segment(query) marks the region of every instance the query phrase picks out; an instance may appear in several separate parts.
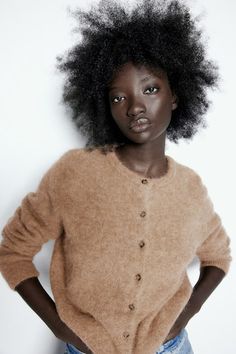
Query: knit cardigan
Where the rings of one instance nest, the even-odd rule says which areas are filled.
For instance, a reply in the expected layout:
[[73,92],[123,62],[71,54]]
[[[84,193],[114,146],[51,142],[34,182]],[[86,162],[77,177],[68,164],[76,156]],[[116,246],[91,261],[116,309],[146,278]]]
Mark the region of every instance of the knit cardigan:
[[201,266],[213,265],[228,273],[231,260],[230,240],[222,224],[220,216],[216,213],[205,186],[197,172],[166,154],[169,170],[159,178],[146,178],[125,166],[113,149],[105,153],[99,148],[90,151],[84,147],[68,150],[57,159],[43,176],[35,192],[31,192],[26,195],[12,217],[9,218],[2,231],[3,238],[0,247],[0,271],[11,289],[27,278],[40,276],[33,262],[33,257],[49,239],[55,240],[50,267],[50,278],[52,291],[58,313],[62,321],[87,344],[94,354],[154,354],[163,343],[170,329],[190,298],[193,289],[189,280],[186,269],[196,255],[199,259]]

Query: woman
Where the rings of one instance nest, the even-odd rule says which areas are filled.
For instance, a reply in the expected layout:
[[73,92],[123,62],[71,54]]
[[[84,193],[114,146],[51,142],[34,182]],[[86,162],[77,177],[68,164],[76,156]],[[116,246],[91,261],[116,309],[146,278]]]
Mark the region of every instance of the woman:
[[[205,89],[217,86],[218,74],[216,64],[206,59],[200,31],[186,6],[177,1],[142,1],[130,13],[116,2],[102,1],[87,12],[79,10],[75,12],[82,27],[83,41],[75,45],[64,58],[59,56],[58,68],[67,75],[62,101],[71,108],[72,117],[78,128],[88,139],[86,147],[67,151],[45,174],[36,192],[27,195],[3,229],[3,239],[0,250],[0,270],[11,288],[16,290],[49,327],[57,337],[66,342],[66,353],[124,354],[139,354],[168,353],[189,354],[194,353],[185,328],[190,319],[200,311],[202,305],[229,270],[231,259],[229,238],[198,174],[192,169],[181,164],[165,153],[166,136],[176,144],[180,138],[191,139],[197,132],[209,105]],[[37,278],[39,274],[32,261],[34,256],[49,239],[56,240],[50,268],[50,277],[55,303],[46,293]],[[201,272],[198,281],[192,289],[186,271],[187,267],[196,254],[201,260]]]

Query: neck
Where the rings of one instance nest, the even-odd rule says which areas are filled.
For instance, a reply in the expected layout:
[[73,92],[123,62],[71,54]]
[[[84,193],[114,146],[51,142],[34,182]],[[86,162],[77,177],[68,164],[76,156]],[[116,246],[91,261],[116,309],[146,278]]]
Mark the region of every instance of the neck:
[[165,143],[149,144],[139,144],[131,143],[116,148],[116,153],[119,159],[130,169],[147,177],[152,177],[156,178],[161,176],[166,173],[167,169],[167,162],[165,154]]

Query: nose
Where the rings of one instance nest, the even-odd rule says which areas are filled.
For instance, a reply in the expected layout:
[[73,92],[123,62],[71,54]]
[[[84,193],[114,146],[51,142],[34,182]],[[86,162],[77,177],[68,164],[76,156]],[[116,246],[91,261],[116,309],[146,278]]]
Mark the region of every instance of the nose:
[[142,113],[146,112],[146,108],[144,104],[141,100],[136,97],[137,98],[133,98],[132,101],[131,100],[128,107],[127,114],[129,116],[135,116],[141,113]]

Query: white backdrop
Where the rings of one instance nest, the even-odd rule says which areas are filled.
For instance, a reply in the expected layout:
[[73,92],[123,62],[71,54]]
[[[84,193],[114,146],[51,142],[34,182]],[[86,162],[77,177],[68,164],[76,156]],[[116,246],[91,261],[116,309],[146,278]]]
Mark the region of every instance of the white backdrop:
[[[67,14],[67,7],[75,8],[77,6],[87,8],[91,2],[70,0],[33,1],[29,0],[1,0],[0,5],[0,106],[1,128],[0,150],[1,156],[1,172],[0,225],[1,229],[28,192],[35,190],[43,174],[62,153],[71,148],[83,146],[85,142],[72,124],[60,102],[63,79],[55,70],[56,56],[71,46],[77,38],[71,32],[75,21]],[[236,4],[235,0],[217,1],[189,0],[188,2],[196,14],[203,10],[205,14],[202,23],[209,37],[208,54],[219,63],[222,79],[221,90],[211,94],[213,105],[207,116],[208,128],[202,131],[189,143],[182,141],[177,145],[167,142],[166,151],[178,161],[195,169],[201,176],[207,187],[215,206],[230,237],[233,259],[230,272],[204,304],[201,311],[188,322],[187,329],[195,354],[219,354],[236,352],[235,331],[235,276],[236,271],[234,258],[236,229],[234,221],[235,205],[235,183],[236,177],[234,152],[236,149],[234,136],[236,127],[234,114],[235,90],[235,26],[234,15],[236,11]],[[12,291],[0,274],[0,354],[63,354],[64,346],[16,292]],[[54,241],[49,241],[35,257],[35,263],[40,273],[39,280],[52,297],[48,275],[49,264]],[[193,284],[197,281],[199,264],[197,258],[188,269],[190,279]]]

